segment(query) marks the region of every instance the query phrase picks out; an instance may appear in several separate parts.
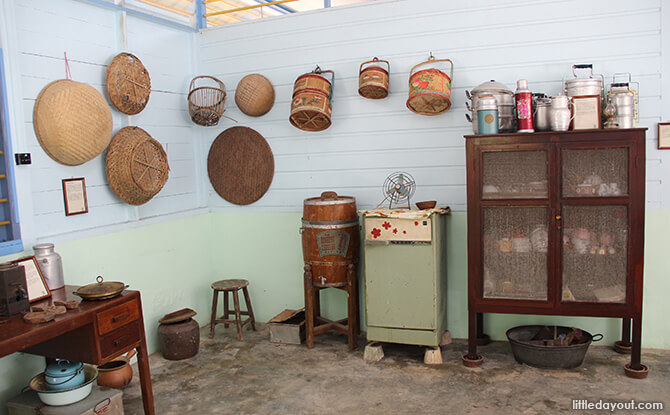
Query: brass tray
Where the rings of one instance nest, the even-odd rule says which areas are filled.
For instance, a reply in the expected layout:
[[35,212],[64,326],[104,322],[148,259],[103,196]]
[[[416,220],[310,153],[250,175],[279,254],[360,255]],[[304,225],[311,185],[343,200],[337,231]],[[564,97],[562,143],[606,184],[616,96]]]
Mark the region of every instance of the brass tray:
[[99,275],[96,279],[97,283],[89,284],[81,287],[72,293],[81,297],[85,300],[100,300],[109,299],[120,295],[122,291],[130,286],[120,282],[103,282],[103,277]]

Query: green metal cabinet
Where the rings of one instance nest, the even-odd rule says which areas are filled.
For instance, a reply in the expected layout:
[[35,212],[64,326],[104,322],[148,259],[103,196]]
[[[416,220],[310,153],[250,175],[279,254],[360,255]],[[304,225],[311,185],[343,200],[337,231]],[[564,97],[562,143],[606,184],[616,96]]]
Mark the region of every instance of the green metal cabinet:
[[447,283],[446,240],[446,214],[434,213],[425,218],[394,218],[365,215],[363,220],[365,236],[364,249],[367,335],[368,341],[375,341],[430,346],[438,346],[446,329],[446,295]]

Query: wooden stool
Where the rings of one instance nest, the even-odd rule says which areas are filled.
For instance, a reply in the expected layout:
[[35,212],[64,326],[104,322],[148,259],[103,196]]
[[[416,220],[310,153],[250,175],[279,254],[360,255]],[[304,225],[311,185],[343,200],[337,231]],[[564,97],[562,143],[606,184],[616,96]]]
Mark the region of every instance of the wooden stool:
[[[243,340],[242,329],[247,323],[251,323],[251,328],[256,332],[255,321],[249,294],[247,288],[249,281],[242,279],[230,279],[217,281],[210,285],[213,290],[212,313],[211,311],[210,332],[209,337],[213,338],[216,324],[223,323],[225,328],[230,324],[236,324],[237,328],[237,340]],[[219,291],[223,291],[224,295],[224,312],[222,318],[216,320],[216,315]],[[238,292],[241,288],[245,298],[247,311],[240,311]],[[229,302],[228,295],[230,292],[233,296],[234,310],[229,310]],[[228,318],[232,312],[235,316],[234,321]],[[242,321],[241,315],[245,315],[249,316],[246,320]]]
[[[304,267],[305,311],[305,320],[306,346],[311,349],[314,345],[314,336],[321,333],[332,330],[348,335],[348,343],[350,351],[356,349],[356,340],[360,330],[359,323],[358,298],[358,287],[355,269],[355,265],[351,263],[347,265],[347,280],[345,285],[334,287],[324,287],[313,285],[311,266],[308,262]],[[319,291],[325,288],[338,288],[346,291],[348,295],[348,317],[337,321],[332,321],[321,317],[320,310]]]

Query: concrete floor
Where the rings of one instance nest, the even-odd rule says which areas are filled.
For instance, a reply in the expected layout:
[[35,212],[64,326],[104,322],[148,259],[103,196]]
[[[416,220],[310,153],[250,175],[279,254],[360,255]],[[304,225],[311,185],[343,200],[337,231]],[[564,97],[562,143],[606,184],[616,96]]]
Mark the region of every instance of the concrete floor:
[[[463,366],[460,359],[466,348],[466,341],[458,340],[442,349],[444,364],[429,367],[423,363],[424,349],[416,346],[384,344],[385,359],[370,364],[363,360],[365,340],[361,337],[358,349],[349,353],[344,335],[326,333],[316,337],[314,349],[303,346],[270,344],[268,326],[260,325],[258,332],[244,331],[245,341],[237,342],[234,329],[217,326],[214,339],[207,338],[208,327],[202,329],[200,351],[196,357],[180,361],[167,361],[158,352],[150,357],[156,415],[250,414],[343,414],[542,414],[572,412],[572,399],[609,400],[618,402],[637,401],[666,401],[668,409],[654,413],[670,412],[670,351],[644,349],[642,361],[650,367],[648,379],[638,380],[624,376],[623,365],[630,359],[605,346],[591,346],[582,367],[570,370],[543,370],[519,364],[514,360],[507,342],[495,342],[479,349],[486,359],[482,368],[471,369]],[[131,384],[124,389],[125,415],[143,414],[138,380],[136,375]],[[633,411],[622,410],[617,413],[629,413]]]

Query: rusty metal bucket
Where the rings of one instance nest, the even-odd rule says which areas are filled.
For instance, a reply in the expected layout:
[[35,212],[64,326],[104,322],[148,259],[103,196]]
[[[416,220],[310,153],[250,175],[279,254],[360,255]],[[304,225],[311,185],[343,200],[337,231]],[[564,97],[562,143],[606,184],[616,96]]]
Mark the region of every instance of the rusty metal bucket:
[[[334,84],[334,72],[330,70],[323,71],[317,66],[313,72],[304,74],[297,78],[294,84],[294,89],[289,120],[291,124],[300,129],[306,131],[321,131],[326,129],[331,125],[332,103],[332,92]],[[325,74],[330,73],[331,80],[328,80]]]
[[[409,96],[406,104],[409,110],[422,115],[435,115],[443,113],[450,109],[451,105],[450,97],[453,74],[453,62],[448,59],[437,59],[431,54],[428,60],[418,64],[413,67],[410,72],[409,85]],[[430,68],[414,72],[418,67],[428,64],[434,64],[440,62],[449,62],[451,68],[449,75],[438,69],[434,68]]]
[[[386,97],[389,92],[389,83],[390,65],[388,61],[384,60],[379,60],[376,56],[372,60],[362,63],[359,70],[359,87],[358,91],[361,96],[371,99],[381,99]],[[387,69],[385,69],[378,64],[386,63]],[[368,64],[372,64],[364,69],[363,67]]]

